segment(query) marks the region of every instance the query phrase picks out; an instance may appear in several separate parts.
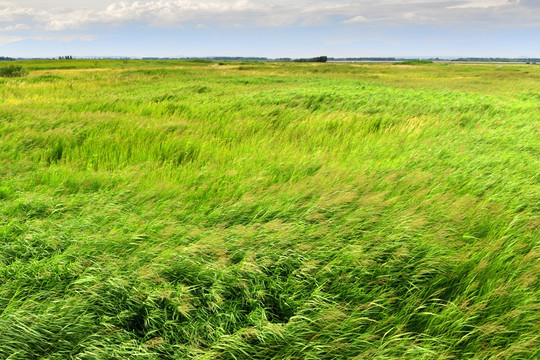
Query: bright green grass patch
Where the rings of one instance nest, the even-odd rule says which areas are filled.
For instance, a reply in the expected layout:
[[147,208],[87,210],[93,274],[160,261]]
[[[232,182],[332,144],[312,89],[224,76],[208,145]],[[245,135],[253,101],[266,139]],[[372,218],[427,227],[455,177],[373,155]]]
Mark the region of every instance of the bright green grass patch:
[[386,65],[207,62],[195,61],[126,61],[62,60],[23,63],[32,72],[25,78],[0,80],[0,359],[138,359],[534,359],[538,357],[539,290],[538,241],[540,67],[521,65],[485,65],[435,64],[406,67]]

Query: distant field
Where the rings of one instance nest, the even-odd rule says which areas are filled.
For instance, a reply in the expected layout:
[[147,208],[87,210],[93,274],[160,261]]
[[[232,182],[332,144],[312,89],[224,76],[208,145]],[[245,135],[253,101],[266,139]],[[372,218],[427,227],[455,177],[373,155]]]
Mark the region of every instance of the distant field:
[[120,61],[69,60],[20,62],[30,72],[23,78],[0,78],[0,359],[380,359],[540,359],[540,216],[540,66],[485,64],[319,64],[186,61]]

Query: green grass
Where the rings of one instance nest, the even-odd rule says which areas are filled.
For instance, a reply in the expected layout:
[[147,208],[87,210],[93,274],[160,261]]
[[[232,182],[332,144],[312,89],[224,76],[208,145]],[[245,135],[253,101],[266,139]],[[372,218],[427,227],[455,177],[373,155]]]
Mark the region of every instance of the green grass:
[[208,62],[192,61],[121,61],[67,60],[21,62],[31,73],[23,78],[0,80],[0,359],[537,359],[540,355],[539,323],[539,137],[540,67],[521,65],[418,64],[410,67],[389,65]]

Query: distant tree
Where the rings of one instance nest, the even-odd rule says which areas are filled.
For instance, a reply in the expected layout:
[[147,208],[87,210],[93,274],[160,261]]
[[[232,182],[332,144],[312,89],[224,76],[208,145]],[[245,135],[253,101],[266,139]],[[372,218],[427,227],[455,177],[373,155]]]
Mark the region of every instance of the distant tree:
[[328,61],[328,57],[326,56],[318,56],[320,57],[308,58],[303,58],[293,60],[296,62],[318,62],[325,63]]

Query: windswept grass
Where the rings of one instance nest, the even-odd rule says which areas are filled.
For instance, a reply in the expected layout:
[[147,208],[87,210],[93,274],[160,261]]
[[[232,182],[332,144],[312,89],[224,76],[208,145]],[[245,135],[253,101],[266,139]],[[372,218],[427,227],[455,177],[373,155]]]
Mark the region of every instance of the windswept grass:
[[540,67],[529,66],[435,64],[412,66],[341,64],[254,64],[165,61],[62,61],[24,62],[30,73],[25,79],[0,79],[0,359],[534,359],[540,356],[539,327],[539,137]]

